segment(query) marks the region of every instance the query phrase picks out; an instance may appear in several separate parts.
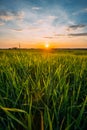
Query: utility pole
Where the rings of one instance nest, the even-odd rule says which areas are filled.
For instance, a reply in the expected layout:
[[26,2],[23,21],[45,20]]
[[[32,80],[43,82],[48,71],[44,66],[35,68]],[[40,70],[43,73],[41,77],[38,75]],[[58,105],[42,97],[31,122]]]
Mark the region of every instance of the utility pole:
[[19,44],[19,50],[20,48],[20,42]]

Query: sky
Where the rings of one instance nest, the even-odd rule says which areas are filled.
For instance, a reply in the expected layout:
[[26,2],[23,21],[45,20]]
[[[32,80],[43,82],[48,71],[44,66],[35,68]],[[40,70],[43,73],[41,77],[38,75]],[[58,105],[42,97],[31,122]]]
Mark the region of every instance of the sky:
[[46,45],[44,44],[49,44],[50,47],[55,48],[87,48],[87,0],[0,0],[0,48],[4,48],[19,47],[19,43],[21,48],[42,48]]

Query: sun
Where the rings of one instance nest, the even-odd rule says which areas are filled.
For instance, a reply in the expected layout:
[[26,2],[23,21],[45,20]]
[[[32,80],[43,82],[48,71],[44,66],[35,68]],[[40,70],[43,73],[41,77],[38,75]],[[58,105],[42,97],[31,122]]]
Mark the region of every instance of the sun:
[[49,43],[46,43],[45,46],[45,48],[49,48]]

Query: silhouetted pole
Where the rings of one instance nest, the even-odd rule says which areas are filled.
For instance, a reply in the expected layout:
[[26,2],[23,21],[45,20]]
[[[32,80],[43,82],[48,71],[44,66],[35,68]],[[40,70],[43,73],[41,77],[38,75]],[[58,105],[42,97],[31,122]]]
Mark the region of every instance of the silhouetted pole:
[[20,42],[19,44],[19,50],[20,48]]

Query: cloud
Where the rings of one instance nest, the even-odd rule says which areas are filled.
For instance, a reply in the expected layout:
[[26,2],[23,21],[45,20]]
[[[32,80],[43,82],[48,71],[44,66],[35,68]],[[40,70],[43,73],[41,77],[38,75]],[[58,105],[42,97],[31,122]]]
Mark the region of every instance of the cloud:
[[44,37],[42,38],[52,39],[55,37],[46,36],[48,37]]
[[73,25],[69,26],[69,28],[74,29],[83,28],[87,26],[87,25],[83,25],[81,24],[79,25]]
[[40,10],[42,8],[38,7],[32,7],[32,10]]
[[59,37],[63,37],[61,36],[66,37],[64,36],[68,37],[66,36],[78,37],[83,36],[87,36],[87,33],[71,33],[67,34],[56,34],[53,36]]
[[48,25],[49,25],[53,23],[56,18],[57,20],[57,16],[51,15],[46,15],[48,16],[44,16],[44,17],[37,20],[37,24],[45,25],[43,24]]
[[87,8],[85,8],[76,12],[72,13],[73,15],[77,15],[81,13],[87,13]]
[[41,31],[41,28],[32,26],[29,26],[28,30],[31,31]]
[[22,32],[24,30],[22,29],[11,29],[11,30],[19,32]]
[[87,36],[87,33],[77,33],[75,34],[68,34],[68,36]]
[[87,8],[84,8],[82,11],[82,12],[87,13]]
[[45,38],[50,39],[54,39],[58,37],[64,37],[68,35],[65,34],[55,34],[52,36],[47,36],[42,38]]
[[77,24],[79,25],[72,25],[70,26],[65,30],[70,31],[77,30],[78,29],[82,29],[86,27],[87,25],[81,24]]
[[11,12],[1,11],[0,12],[0,20],[7,21],[14,19],[13,18],[13,16]]
[[4,24],[4,22],[0,22],[0,26],[3,26]]
[[65,36],[67,35],[63,34],[55,34],[54,36],[58,37]]
[[0,20],[5,21],[10,21],[16,19],[23,19],[24,15],[24,12],[21,11],[19,12],[8,11],[2,10],[4,11],[0,11]]
[[58,18],[57,16],[53,15],[48,15],[48,19],[50,20],[54,20]]

